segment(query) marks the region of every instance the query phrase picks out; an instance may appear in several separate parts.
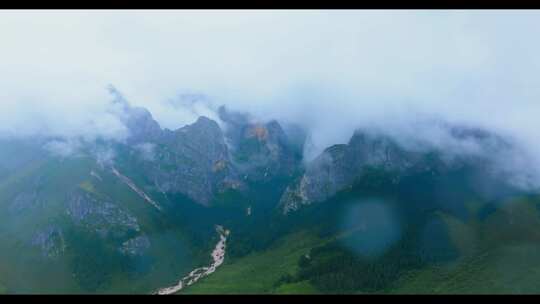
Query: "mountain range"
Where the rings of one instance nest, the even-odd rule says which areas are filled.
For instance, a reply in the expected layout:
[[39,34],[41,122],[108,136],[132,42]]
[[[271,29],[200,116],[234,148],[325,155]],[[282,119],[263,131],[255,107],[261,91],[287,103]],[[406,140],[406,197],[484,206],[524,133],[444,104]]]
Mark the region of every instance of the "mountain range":
[[348,143],[330,146],[312,160],[305,160],[302,153],[310,135],[298,125],[258,120],[246,113],[232,111],[222,106],[217,111],[218,121],[202,116],[193,123],[175,130],[163,129],[147,109],[132,106],[117,90],[111,89],[115,114],[129,131],[126,140],[84,140],[42,136],[2,138],[0,145],[0,224],[0,293],[152,293],[160,288],[173,285],[193,269],[209,264],[211,251],[221,238],[216,232],[216,224],[230,230],[224,264],[209,276],[180,291],[187,293],[454,293],[502,292],[538,293],[540,222],[540,198],[535,190],[521,188],[512,183],[508,172],[501,169],[501,157],[515,148],[507,138],[481,129],[444,123],[427,126],[442,129],[456,142],[471,143],[480,148],[477,153],[457,153],[432,146],[411,149],[392,136],[368,129],[355,131]]

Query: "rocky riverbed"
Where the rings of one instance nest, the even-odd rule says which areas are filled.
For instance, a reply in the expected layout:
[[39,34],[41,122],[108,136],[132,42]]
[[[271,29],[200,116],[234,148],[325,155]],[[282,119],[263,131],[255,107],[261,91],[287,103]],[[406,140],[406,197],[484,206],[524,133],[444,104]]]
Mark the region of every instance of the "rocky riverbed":
[[226,241],[230,231],[225,229],[221,226],[217,225],[216,230],[220,237],[220,238],[214,249],[211,254],[213,262],[209,266],[197,268],[192,271],[186,276],[181,279],[177,284],[173,286],[160,289],[155,294],[162,295],[175,294],[187,286],[192,285],[202,278],[207,276],[213,273],[219,266],[223,264],[226,251]]

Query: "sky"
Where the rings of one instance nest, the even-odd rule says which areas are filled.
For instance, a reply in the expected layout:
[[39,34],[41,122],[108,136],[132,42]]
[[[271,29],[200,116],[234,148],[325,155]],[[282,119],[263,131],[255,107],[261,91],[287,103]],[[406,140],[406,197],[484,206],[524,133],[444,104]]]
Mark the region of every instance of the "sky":
[[[331,144],[346,143],[356,128],[375,126],[403,136],[429,137],[428,127],[413,127],[421,118],[434,116],[447,120],[482,127],[517,138],[540,167],[540,99],[540,11],[466,11],[348,10],[210,11],[143,11],[68,11],[19,11],[7,10],[0,14],[0,134],[30,135],[43,133],[71,137],[77,136],[115,138],[125,136],[125,127],[107,110],[111,99],[106,86],[113,84],[132,104],[147,107],[162,127],[175,129],[192,122],[200,115],[212,116],[212,109],[223,103],[233,110],[248,111],[261,120],[276,119],[300,124],[308,130],[313,149],[307,152],[310,159]],[[189,105],[180,97],[186,94],[204,94],[206,102]]]

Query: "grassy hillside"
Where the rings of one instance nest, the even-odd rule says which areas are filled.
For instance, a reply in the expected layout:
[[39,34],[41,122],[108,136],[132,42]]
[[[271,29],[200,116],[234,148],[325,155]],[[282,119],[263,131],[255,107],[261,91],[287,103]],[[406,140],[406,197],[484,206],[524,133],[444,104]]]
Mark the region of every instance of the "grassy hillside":
[[[167,213],[170,208],[161,213],[138,195],[105,168],[98,166],[92,158],[61,159],[49,157],[44,159],[30,160],[0,180],[0,208],[6,211],[0,214],[0,281],[11,293],[149,293],[169,283],[188,270],[207,261],[208,250],[202,244],[194,246],[186,229],[174,212]],[[80,223],[68,213],[72,193],[87,194],[102,206],[94,223]],[[147,238],[150,245],[143,255],[131,256],[120,253],[121,244],[138,235]],[[138,232],[124,232],[116,226],[128,215],[137,220]],[[42,239],[43,245],[38,246],[35,242],[40,237],[44,237],[53,230],[57,238]],[[82,215],[91,207],[79,207]],[[99,234],[104,229],[111,231],[107,236]],[[90,175],[91,170],[100,175],[99,179]],[[213,230],[213,224],[208,224],[208,230]]]
[[[182,291],[186,294],[261,293],[389,293],[393,294],[422,293],[456,294],[469,293],[539,293],[540,286],[540,198],[532,196],[512,196],[490,201],[477,200],[473,197],[464,200],[460,212],[454,213],[450,210],[431,210],[413,216],[399,242],[387,250],[385,254],[367,261],[354,250],[354,242],[365,242],[370,223],[360,216],[356,224],[345,226],[339,223],[345,215],[356,212],[350,198],[361,196],[343,194],[346,199],[335,199],[329,204],[310,207],[303,216],[309,216],[302,221],[301,214],[295,215],[299,226],[304,225],[302,232],[291,232],[267,249],[238,258],[231,258],[211,276]],[[376,226],[376,235],[383,236],[384,226]],[[408,203],[404,201],[386,205],[396,207]],[[312,225],[317,219],[320,225]],[[303,258],[306,254],[310,256],[309,260]],[[342,281],[344,285],[335,284]]]
[[[63,159],[28,153],[18,164],[0,163],[0,239],[0,293],[149,293],[175,283],[192,269],[209,263],[209,254],[218,239],[213,225],[220,224],[231,230],[225,262],[216,272],[182,291],[183,294],[366,293],[539,293],[540,287],[540,197],[507,192],[488,197],[480,195],[467,181],[468,173],[464,171],[437,174],[422,172],[401,178],[394,183],[395,172],[387,172],[374,168],[361,177],[354,186],[339,193],[325,202],[308,206],[285,217],[275,207],[284,186],[290,181],[286,178],[258,184],[252,183],[248,194],[232,192],[217,196],[211,207],[202,206],[179,194],[160,194],[131,158],[119,156],[114,166],[162,206],[162,212],[143,199],[105,166],[100,166],[91,156]],[[125,243],[142,236],[150,245],[140,253],[131,255],[121,251]],[[8,159],[19,151],[12,146],[0,155]]]
[[536,294],[540,291],[539,281],[540,277],[540,256],[539,245],[517,245],[515,246],[504,246],[500,249],[493,250],[485,253],[480,253],[455,265],[431,267],[411,273],[401,279],[399,287],[388,292],[395,293],[400,293],[473,294],[483,293],[488,294],[498,293],[503,294],[519,294],[523,293]]
[[182,294],[248,294],[271,293],[312,293],[317,291],[307,282],[289,284],[280,282],[281,278],[287,275],[294,275],[298,270],[298,261],[300,257],[308,253],[310,249],[325,242],[312,233],[304,231],[292,234],[278,241],[268,249],[261,252],[256,252],[240,258],[226,261],[214,274],[183,290]]
[[498,208],[493,209],[488,213],[480,211],[480,215],[466,222],[461,221],[446,215],[445,220],[449,228],[451,238],[458,248],[462,249],[462,257],[458,262],[446,265],[431,266],[421,270],[411,272],[402,278],[398,288],[390,292],[397,293],[538,293],[540,289],[540,240],[538,232],[540,228],[540,214],[537,208],[539,199],[533,198],[521,197],[500,202]]

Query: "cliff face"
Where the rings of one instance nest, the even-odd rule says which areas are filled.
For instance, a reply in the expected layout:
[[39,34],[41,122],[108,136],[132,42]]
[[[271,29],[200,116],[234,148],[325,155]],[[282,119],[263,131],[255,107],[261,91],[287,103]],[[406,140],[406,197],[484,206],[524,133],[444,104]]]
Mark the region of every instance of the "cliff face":
[[222,107],[219,110],[220,119],[226,124],[226,134],[227,140],[231,149],[231,159],[243,179],[250,182],[267,182],[276,177],[282,176],[289,177],[299,168],[301,159],[301,149],[298,149],[299,144],[293,141],[285,132],[280,124],[274,120],[265,123],[254,121],[246,114],[231,112]]
[[[448,132],[452,138],[460,141],[467,140],[467,144],[477,145],[482,152],[454,155],[447,151],[441,151],[435,148],[431,148],[426,150],[412,151],[403,148],[391,138],[383,135],[377,135],[359,131],[355,132],[348,144],[336,145],[328,148],[320,155],[307,165],[303,175],[287,187],[279,202],[279,207],[284,214],[300,209],[304,205],[325,201],[340,191],[352,186],[368,167],[391,171],[395,176],[396,182],[401,176],[426,172],[432,172],[432,174],[445,174],[451,171],[463,169],[473,173],[481,173],[484,179],[499,179],[503,178],[492,173],[497,166],[497,158],[487,154],[491,151],[506,151],[512,147],[499,137],[481,130],[453,127],[449,127]],[[482,186],[480,182],[472,176],[471,183],[480,192]]]
[[182,193],[195,201],[207,205],[217,191],[222,191],[228,187],[240,187],[239,182],[235,182],[236,177],[230,162],[228,148],[223,134],[217,123],[205,117],[200,117],[195,123],[174,131],[164,130],[163,140],[158,143],[156,150],[156,160],[150,164],[147,173],[150,179],[154,181],[157,187],[165,193]]
[[225,127],[223,132],[217,122],[202,116],[194,123],[173,131],[166,129],[162,130],[146,109],[133,108],[125,101],[123,105],[122,118],[129,131],[126,150],[144,152],[140,157],[134,159],[149,182],[147,188],[163,193],[180,193],[203,205],[209,205],[216,195],[231,189],[241,191],[246,190],[246,182],[267,182],[277,177],[289,177],[299,168],[301,156],[292,146],[281,126],[276,120],[265,123],[251,121],[245,115],[221,109],[220,115]]
[[277,121],[262,122],[255,120],[247,114],[229,111],[222,106],[218,112],[222,125],[206,117],[201,117],[194,123],[173,131],[167,129],[162,130],[147,110],[132,107],[124,101],[123,118],[130,135],[126,143],[130,148],[137,149],[144,145],[152,156],[135,160],[149,182],[147,188],[163,193],[180,193],[203,205],[209,205],[217,195],[231,189],[243,192],[253,183],[264,184],[280,178],[293,178],[298,173],[304,172],[284,189],[275,189],[283,192],[278,205],[285,214],[298,209],[303,205],[325,201],[337,193],[351,186],[362,175],[366,168],[371,167],[395,172],[397,180],[400,175],[426,171],[445,172],[463,167],[473,168],[477,170],[489,171],[497,160],[482,154],[510,149],[511,145],[491,133],[477,129],[444,124],[435,126],[444,129],[449,138],[460,145],[458,149],[471,149],[477,152],[454,155],[435,147],[421,150],[405,149],[390,136],[357,130],[348,143],[330,147],[305,166],[301,164],[302,152],[305,136],[296,127],[287,133]]
[[370,166],[383,168],[391,170],[404,170],[411,167],[420,158],[416,153],[406,152],[389,138],[370,135],[356,131],[348,144],[335,145],[328,148],[320,155],[307,165],[305,172],[298,180],[287,188],[280,201],[280,206],[284,213],[299,209],[303,205],[324,201],[353,183],[356,178],[362,174],[364,168]]
[[180,193],[203,205],[208,205],[217,191],[225,191],[228,188],[237,188],[241,186],[237,181],[230,160],[228,148],[225,142],[225,136],[217,123],[209,118],[201,117],[194,123],[173,131],[161,128],[146,109],[133,107],[124,101],[121,119],[129,130],[129,135],[122,149],[140,156],[130,159],[140,168],[150,183],[145,187],[166,194]]

